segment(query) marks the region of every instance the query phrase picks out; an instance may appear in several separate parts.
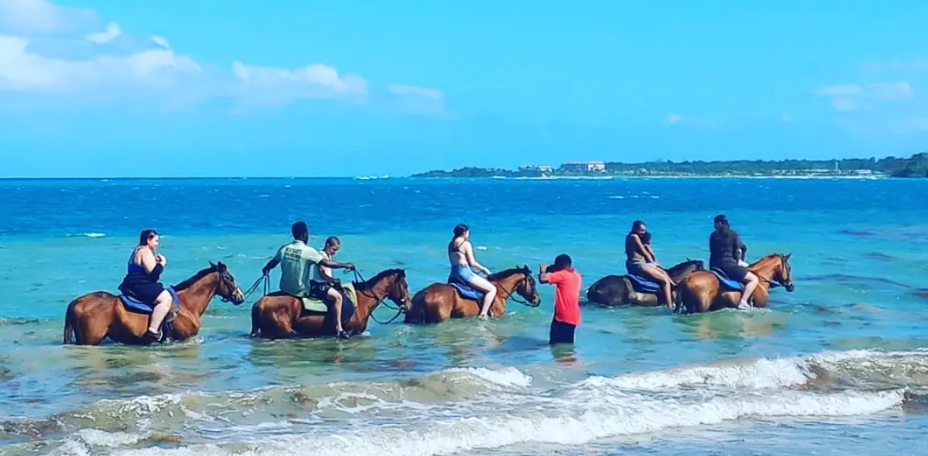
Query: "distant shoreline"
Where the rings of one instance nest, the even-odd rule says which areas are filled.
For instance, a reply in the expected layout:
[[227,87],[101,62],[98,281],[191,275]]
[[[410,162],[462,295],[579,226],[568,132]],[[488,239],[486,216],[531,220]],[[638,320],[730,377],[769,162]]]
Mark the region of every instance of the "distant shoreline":
[[928,153],[922,152],[907,158],[887,157],[879,159],[873,158],[855,158],[824,160],[768,160],[692,161],[677,162],[667,161],[654,161],[634,163],[595,161],[565,162],[558,167],[542,164],[526,165],[517,169],[487,168],[472,166],[450,170],[434,170],[411,175],[415,178],[522,178],[548,179],[579,178],[755,178],[795,178],[799,179],[820,178],[831,179],[835,178],[876,179],[889,177],[910,178],[928,178]]

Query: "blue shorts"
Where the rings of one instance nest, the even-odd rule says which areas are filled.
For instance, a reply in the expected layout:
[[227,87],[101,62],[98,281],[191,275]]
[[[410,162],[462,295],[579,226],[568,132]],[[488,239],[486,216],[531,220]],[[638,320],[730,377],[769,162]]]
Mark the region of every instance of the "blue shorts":
[[472,269],[469,265],[453,265],[451,268],[451,276],[459,279],[466,283],[470,283],[472,278],[476,275]]

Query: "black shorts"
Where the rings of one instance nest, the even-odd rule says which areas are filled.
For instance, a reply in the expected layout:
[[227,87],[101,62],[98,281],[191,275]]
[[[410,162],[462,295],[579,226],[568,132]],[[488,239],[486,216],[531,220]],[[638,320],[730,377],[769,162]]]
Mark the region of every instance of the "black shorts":
[[736,281],[740,282],[744,281],[748,272],[748,269],[739,265],[735,264],[724,264],[714,267],[724,273],[729,278]]
[[328,283],[322,282],[311,281],[310,284],[309,297],[316,299],[322,300],[328,303],[330,299],[328,295],[328,291],[332,288],[332,285]]
[[566,323],[552,320],[549,338],[549,344],[552,345],[563,343],[574,344],[574,340],[576,325]]

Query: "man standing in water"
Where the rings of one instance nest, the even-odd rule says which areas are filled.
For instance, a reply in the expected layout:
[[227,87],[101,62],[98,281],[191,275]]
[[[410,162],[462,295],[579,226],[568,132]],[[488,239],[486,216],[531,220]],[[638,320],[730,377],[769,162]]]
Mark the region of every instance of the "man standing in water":
[[561,254],[556,257],[554,265],[549,268],[544,264],[539,264],[539,282],[552,284],[556,285],[554,312],[550,330],[550,336],[549,345],[564,343],[573,344],[575,331],[581,320],[579,301],[582,279],[581,275],[572,268],[572,260],[567,254]]
[[351,263],[340,263],[326,258],[317,250],[307,245],[309,238],[309,229],[304,221],[294,223],[291,230],[294,240],[280,248],[274,258],[270,260],[262,270],[265,276],[280,263],[282,272],[279,286],[281,291],[299,297],[309,297],[321,300],[334,306],[336,338],[349,338],[348,334],[343,330],[341,314],[342,306],[342,296],[339,290],[324,282],[319,282],[311,279],[315,266],[320,265],[330,268],[336,268],[354,270],[355,266]]

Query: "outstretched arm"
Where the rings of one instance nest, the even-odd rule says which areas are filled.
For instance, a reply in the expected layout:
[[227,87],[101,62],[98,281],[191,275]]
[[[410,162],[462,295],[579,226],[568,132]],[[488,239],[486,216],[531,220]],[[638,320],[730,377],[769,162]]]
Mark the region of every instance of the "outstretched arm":
[[329,259],[322,259],[317,263],[326,267],[336,269],[345,269],[354,270],[356,266],[352,263],[345,263],[339,262]]
[[464,252],[466,258],[468,262],[472,267],[482,271],[489,276],[491,274],[490,270],[485,267],[477,262],[474,255],[472,244],[468,241],[463,244]]
[[262,272],[266,275],[279,264],[279,261],[275,258],[273,259],[272,259],[263,267]]

